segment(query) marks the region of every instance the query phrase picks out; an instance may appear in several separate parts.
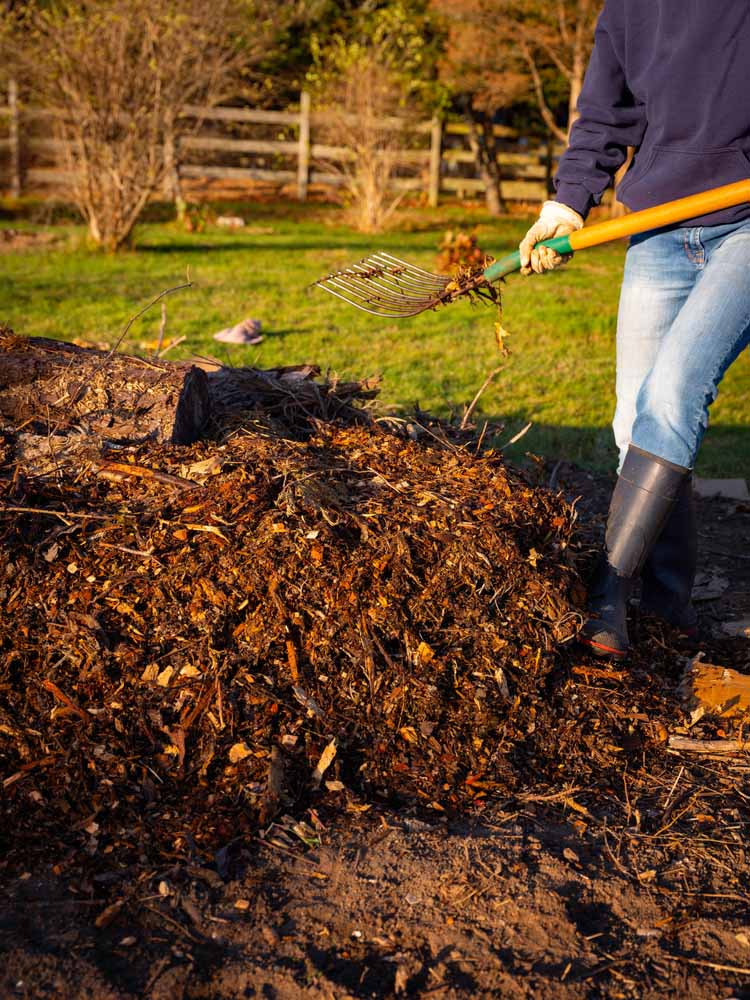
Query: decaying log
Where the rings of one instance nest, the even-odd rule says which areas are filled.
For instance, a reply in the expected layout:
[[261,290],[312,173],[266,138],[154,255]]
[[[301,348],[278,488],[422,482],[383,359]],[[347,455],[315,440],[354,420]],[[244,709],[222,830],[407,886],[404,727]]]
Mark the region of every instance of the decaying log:
[[45,338],[23,338],[0,328],[0,424],[13,431],[16,462],[24,469],[41,475],[74,460],[86,449],[89,458],[92,445],[99,451],[148,442],[190,444],[204,436],[237,427],[239,418],[248,411],[258,411],[292,435],[310,428],[312,420],[342,417],[350,421],[370,420],[360,404],[378,394],[377,381],[343,383],[318,377],[321,371],[311,364],[265,370],[207,365],[209,371],[189,362],[170,362],[103,351]]
[[740,673],[733,669],[693,660],[685,672],[680,684],[680,693],[690,713],[702,712],[702,715],[727,718],[746,714],[750,709],[750,676]]
[[200,437],[211,415],[207,374],[191,364],[154,361],[87,348],[45,338],[23,338],[0,332],[0,415],[15,428],[46,434],[65,434],[74,428],[78,434],[93,434],[117,444],[137,443],[148,439],[189,445]]

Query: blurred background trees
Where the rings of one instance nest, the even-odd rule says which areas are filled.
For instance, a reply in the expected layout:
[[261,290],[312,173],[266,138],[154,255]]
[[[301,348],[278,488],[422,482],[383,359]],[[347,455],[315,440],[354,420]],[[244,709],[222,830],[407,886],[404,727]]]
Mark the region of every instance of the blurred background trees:
[[496,125],[510,126],[525,138],[547,143],[551,164],[553,143],[565,142],[573,118],[602,0],[212,0],[41,0],[0,0],[0,81],[18,78],[22,99],[51,111],[51,131],[63,142],[65,167],[72,178],[70,196],[86,220],[92,242],[112,251],[127,242],[144,204],[171,185],[179,213],[181,203],[175,155],[180,139],[201,129],[200,110],[224,103],[283,107],[298,101],[301,89],[310,90],[318,112],[317,145],[349,149],[348,159],[332,161],[330,170],[340,174],[354,224],[368,232],[382,227],[399,201],[396,151],[409,149],[415,138],[408,123],[435,115],[460,115],[466,123],[477,175],[482,179],[487,208],[496,215],[504,209]]
[[86,221],[92,242],[113,251],[126,242],[145,204],[162,189],[173,166],[174,142],[182,135],[201,126],[194,106],[208,107],[259,87],[259,70],[274,39],[300,12],[297,0],[163,0],[64,0],[60,2],[27,4],[5,18],[6,53],[11,26],[13,41],[7,60],[22,81],[28,98],[51,112],[52,129],[59,140],[71,179],[70,196]]
[[342,174],[353,223],[364,232],[380,231],[402,197],[393,190],[399,151],[408,145],[410,137],[409,123],[433,112],[446,98],[437,80],[437,59],[440,41],[428,17],[426,4],[398,0],[388,4],[364,3],[313,35],[311,46],[312,66],[305,77],[312,90],[316,108],[325,114],[324,135],[330,143],[348,147],[351,157],[328,166]]
[[497,215],[504,207],[500,195],[501,175],[492,123],[521,124],[525,135],[541,135],[564,143],[576,114],[576,106],[593,42],[595,22],[602,4],[594,0],[465,0],[432,0],[432,9],[444,26],[445,41],[440,62],[440,74],[468,123],[479,174],[485,183],[487,209]]

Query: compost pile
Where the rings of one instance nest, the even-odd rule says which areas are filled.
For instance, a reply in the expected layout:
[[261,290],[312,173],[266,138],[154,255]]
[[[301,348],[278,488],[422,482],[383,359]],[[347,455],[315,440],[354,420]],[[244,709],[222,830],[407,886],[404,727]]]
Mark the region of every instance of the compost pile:
[[[74,859],[112,868],[207,856],[300,808],[366,810],[375,802],[415,802],[431,810],[454,812],[558,773],[562,755],[584,771],[592,766],[592,732],[581,703],[553,697],[554,675],[579,624],[573,512],[558,495],[531,486],[495,453],[481,454],[426,425],[427,433],[397,433],[353,405],[349,388],[349,417],[324,422],[306,407],[244,424],[234,414],[228,433],[188,446],[146,443],[120,450],[115,464],[91,458],[40,477],[24,473],[16,454],[20,430],[6,425],[0,457],[0,746],[2,750],[4,855],[13,868],[36,856],[64,865]],[[609,711],[596,741],[601,766],[608,741],[619,768],[617,734],[632,728],[626,712]]]

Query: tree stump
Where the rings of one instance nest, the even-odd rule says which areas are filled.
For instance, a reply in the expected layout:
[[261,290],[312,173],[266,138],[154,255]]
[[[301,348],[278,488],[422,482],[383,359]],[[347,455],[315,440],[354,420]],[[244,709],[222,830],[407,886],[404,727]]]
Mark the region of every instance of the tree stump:
[[360,404],[378,394],[377,380],[345,382],[319,377],[321,369],[310,364],[269,369],[217,367],[209,372],[190,362],[170,362],[103,351],[45,338],[22,338],[0,327],[0,426],[13,433],[15,459],[24,472],[46,474],[90,454],[147,444],[188,445],[205,436],[218,436],[260,418],[278,434],[299,438],[311,432],[316,420],[342,419],[369,423],[369,416]]
[[105,352],[45,338],[23,338],[0,332],[0,415],[17,429],[26,428],[45,435],[66,435],[74,429],[77,434],[95,435],[113,444],[135,444],[150,440],[178,444],[190,444],[199,438],[206,428],[211,412],[207,374],[190,363],[170,363]]

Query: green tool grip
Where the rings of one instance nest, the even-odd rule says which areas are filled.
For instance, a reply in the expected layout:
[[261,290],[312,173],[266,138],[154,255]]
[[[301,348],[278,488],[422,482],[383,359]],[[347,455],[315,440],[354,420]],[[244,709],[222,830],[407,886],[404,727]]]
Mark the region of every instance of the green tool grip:
[[[496,261],[483,272],[483,276],[487,282],[496,281],[503,277],[520,269],[521,263],[519,250]],[[543,246],[552,248],[562,255],[573,253],[569,234],[540,242],[536,246]]]

